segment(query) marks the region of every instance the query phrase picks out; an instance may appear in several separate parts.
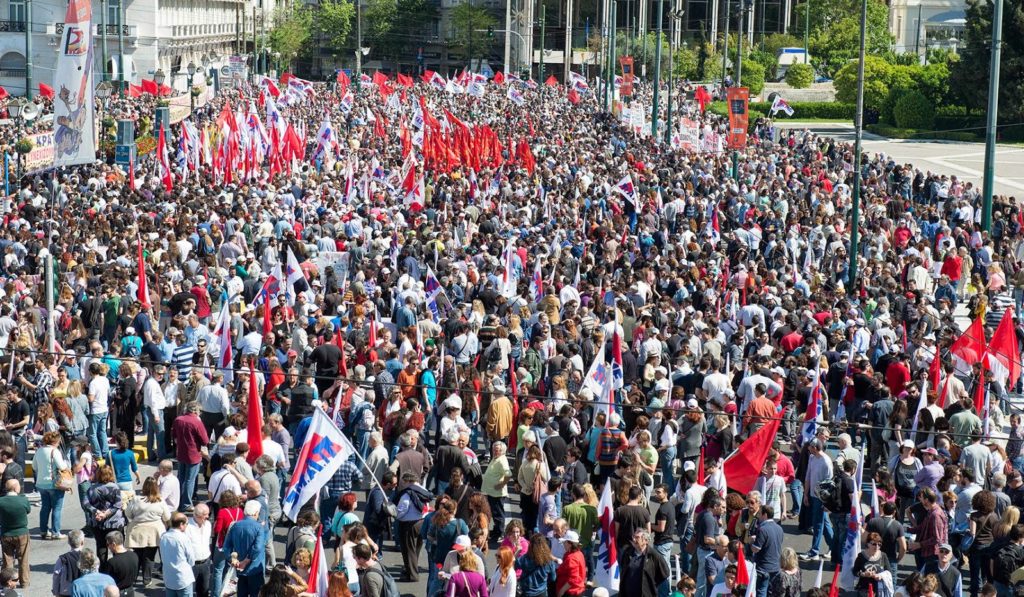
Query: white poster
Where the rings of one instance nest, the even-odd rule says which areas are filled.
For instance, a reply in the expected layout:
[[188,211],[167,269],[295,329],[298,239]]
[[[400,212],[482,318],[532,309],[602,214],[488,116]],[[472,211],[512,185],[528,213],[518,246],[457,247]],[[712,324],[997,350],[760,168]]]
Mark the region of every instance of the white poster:
[[58,51],[58,57],[53,86],[56,93],[54,101],[54,166],[64,166],[90,163],[95,160],[95,120],[93,100],[92,64],[94,58],[91,25],[91,2],[87,0],[70,0],[66,14],[64,31]]

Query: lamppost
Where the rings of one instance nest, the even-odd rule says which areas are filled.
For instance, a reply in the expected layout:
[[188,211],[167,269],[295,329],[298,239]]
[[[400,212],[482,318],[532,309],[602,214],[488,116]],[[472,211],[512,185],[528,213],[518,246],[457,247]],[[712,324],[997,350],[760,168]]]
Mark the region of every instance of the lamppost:
[[[673,101],[674,73],[674,55],[675,51],[674,36],[685,11],[681,10],[669,10],[670,24],[670,61],[666,124],[665,137],[665,143],[671,145]],[[681,43],[684,51],[688,48],[688,44],[685,40]]]
[[982,224],[983,231],[991,231],[995,159],[997,129],[999,81],[1001,56],[1003,0],[995,0],[993,9],[992,28],[992,35],[987,113],[986,122],[986,138],[984,154],[983,197]]
[[660,80],[663,21],[663,8],[664,0],[658,0],[657,9],[657,33],[655,49],[655,58],[653,84],[654,88],[654,96],[652,110],[651,137],[657,142],[657,128],[659,112]]
[[280,62],[281,54],[278,50],[273,53],[274,62],[274,66],[275,76],[280,72]]
[[113,85],[108,81],[103,81],[96,86],[94,93],[95,97],[100,100],[101,111],[100,126],[100,139],[101,153],[102,151],[102,146],[105,139],[106,126],[105,123],[105,109],[108,98],[112,95],[113,89]]
[[[163,68],[158,68],[154,75],[154,80],[157,86],[157,95],[159,98],[161,88],[166,79],[166,75],[162,69]],[[157,105],[154,111],[154,115],[152,131],[151,131],[156,139],[159,129],[158,125],[159,109],[159,99]]]
[[853,201],[851,219],[850,261],[848,271],[849,287],[854,288],[856,283],[858,266],[859,248],[859,210],[861,198],[862,160],[861,152],[863,135],[863,126],[866,44],[867,0],[862,0],[860,20],[859,60],[858,67],[855,121],[855,143]]
[[197,70],[197,68],[194,62],[190,61],[187,66],[189,95],[190,95],[190,108],[191,112],[195,112],[195,95],[193,92],[193,78]]
[[725,0],[726,7],[725,20],[725,27],[722,62],[722,86],[723,94],[727,84],[727,65],[729,41],[730,14],[731,4],[731,0]]
[[737,54],[736,73],[735,86],[741,86],[742,64],[742,40],[744,36],[744,17],[748,14],[751,9],[753,4],[753,0],[741,0],[739,15],[738,37]]

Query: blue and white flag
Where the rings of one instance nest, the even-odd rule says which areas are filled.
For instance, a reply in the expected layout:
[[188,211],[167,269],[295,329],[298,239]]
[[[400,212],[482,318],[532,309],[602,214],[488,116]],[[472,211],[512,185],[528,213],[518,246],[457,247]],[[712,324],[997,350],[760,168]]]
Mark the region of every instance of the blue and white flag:
[[283,499],[283,511],[291,520],[296,520],[300,510],[311,498],[318,494],[344,462],[355,453],[354,447],[322,409],[314,409],[313,418],[298,456],[295,468]]

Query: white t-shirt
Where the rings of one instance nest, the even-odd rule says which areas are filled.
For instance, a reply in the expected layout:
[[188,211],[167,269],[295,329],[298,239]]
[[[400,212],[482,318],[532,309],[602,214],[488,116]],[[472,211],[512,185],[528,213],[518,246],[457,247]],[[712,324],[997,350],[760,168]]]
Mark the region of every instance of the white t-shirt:
[[98,375],[93,377],[89,383],[88,394],[92,399],[90,405],[90,414],[96,415],[109,413],[108,403],[109,399],[110,385],[108,378],[102,375]]

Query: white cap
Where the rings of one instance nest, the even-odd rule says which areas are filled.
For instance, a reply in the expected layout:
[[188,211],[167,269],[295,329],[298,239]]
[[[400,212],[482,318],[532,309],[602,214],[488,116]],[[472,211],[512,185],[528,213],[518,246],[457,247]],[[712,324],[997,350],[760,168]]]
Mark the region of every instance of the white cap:
[[683,467],[684,472],[689,471],[696,470],[696,468],[695,464],[691,461],[685,461]]
[[244,510],[244,514],[249,517],[258,516],[261,509],[261,505],[258,501],[250,500],[245,503]]
[[565,542],[580,543],[580,536],[576,531],[572,530],[568,530],[565,535],[565,536],[560,539],[561,542]]
[[453,545],[453,549],[457,551],[461,551],[466,549],[470,547],[472,543],[470,537],[467,535],[460,535],[456,537]]
[[236,436],[238,432],[236,428],[232,426],[229,426],[225,428],[223,432],[223,436],[227,437],[232,436]]

